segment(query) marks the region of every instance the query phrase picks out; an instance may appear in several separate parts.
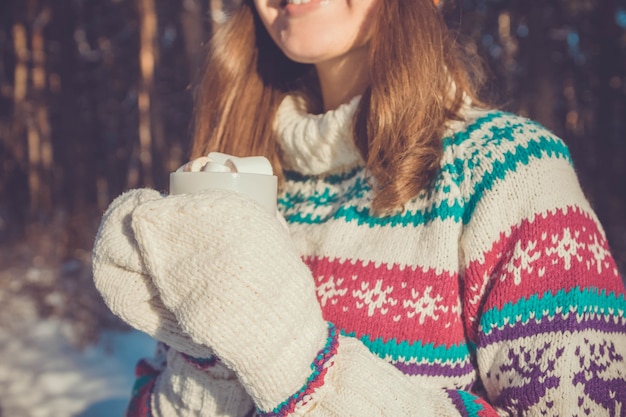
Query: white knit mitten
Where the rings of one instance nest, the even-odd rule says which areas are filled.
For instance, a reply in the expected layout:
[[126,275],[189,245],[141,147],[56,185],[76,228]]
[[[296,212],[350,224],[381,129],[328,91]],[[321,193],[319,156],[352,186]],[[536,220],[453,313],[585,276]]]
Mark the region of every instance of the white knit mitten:
[[250,416],[254,406],[252,399],[242,387],[235,374],[215,358],[202,362],[191,361],[179,352],[169,349],[167,353],[167,366],[155,381],[155,385],[152,391],[152,415],[156,417],[235,417]]
[[147,269],[159,291],[164,304],[174,313],[183,329],[198,343],[211,347],[219,358],[230,368],[234,370],[259,409],[270,412],[298,392],[315,373],[312,365],[329,340],[329,331],[316,298],[313,278],[296,251],[284,226],[254,203],[233,192],[214,190],[196,194],[171,196],[142,204],[133,213],[132,225]]
[[131,326],[167,344],[176,350],[197,357],[206,357],[212,354],[210,350],[191,341],[188,335],[182,331],[175,316],[165,308],[150,278],[146,273],[131,225],[131,216],[136,207],[143,203],[164,199],[158,191],[147,189],[138,189],[126,192],[115,199],[104,214],[94,244],[92,265],[94,281],[96,286],[110,310]]

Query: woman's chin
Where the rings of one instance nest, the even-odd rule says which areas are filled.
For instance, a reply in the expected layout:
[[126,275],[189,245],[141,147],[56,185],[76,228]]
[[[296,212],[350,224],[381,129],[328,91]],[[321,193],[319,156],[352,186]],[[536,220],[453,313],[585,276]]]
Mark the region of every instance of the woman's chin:
[[314,47],[282,48],[284,54],[293,61],[304,64],[317,64],[333,60],[335,58],[345,55],[346,51],[342,50],[335,45],[326,48],[318,44]]

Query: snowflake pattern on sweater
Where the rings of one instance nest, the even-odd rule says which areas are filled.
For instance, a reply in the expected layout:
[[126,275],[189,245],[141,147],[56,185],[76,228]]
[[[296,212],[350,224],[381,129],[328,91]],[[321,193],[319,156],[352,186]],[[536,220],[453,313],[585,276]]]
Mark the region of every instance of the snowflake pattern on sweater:
[[370,350],[416,380],[416,384],[453,390],[451,396],[463,415],[476,406],[473,391],[502,413],[549,415],[604,415],[626,414],[626,328],[624,288],[599,223],[580,190],[567,148],[562,141],[534,122],[504,112],[485,112],[464,129],[444,139],[443,165],[432,187],[409,202],[401,213],[386,217],[376,217],[368,210],[373,196],[366,171],[360,166],[342,174],[319,176],[289,175],[279,203],[314,277],[325,318],[334,323],[344,334],[360,339]]
[[[579,186],[568,150],[562,141],[541,126],[522,117],[495,111],[475,111],[466,122],[453,124],[443,141],[441,168],[432,186],[406,204],[403,211],[383,218],[371,214],[372,181],[345,133],[341,147],[319,140],[319,136],[339,138],[351,115],[344,109],[310,138],[310,149],[300,143],[281,143],[289,168],[278,206],[288,223],[293,240],[312,273],[324,318],[335,325],[344,337],[360,341],[372,354],[391,364],[411,381],[416,393],[427,390],[432,401],[444,401],[461,416],[523,415],[528,416],[626,416],[626,305],[624,285],[613,260],[603,230]],[[315,403],[318,389],[321,401],[327,401],[323,384],[337,383],[333,373],[342,359],[341,341],[335,364],[315,387],[303,387],[309,403]],[[313,130],[299,124],[293,130],[298,137]],[[279,115],[282,136],[289,130],[289,121]],[[386,415],[382,403],[370,415]],[[306,412],[291,404],[292,410]],[[419,409],[407,415],[419,415]]]

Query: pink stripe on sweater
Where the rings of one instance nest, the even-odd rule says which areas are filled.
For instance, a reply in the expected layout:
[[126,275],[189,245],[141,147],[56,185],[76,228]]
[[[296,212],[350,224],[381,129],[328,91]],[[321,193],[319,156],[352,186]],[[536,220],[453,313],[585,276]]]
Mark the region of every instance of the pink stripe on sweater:
[[[607,242],[594,219],[578,208],[571,208],[564,210],[559,210],[525,220],[519,225],[512,228],[508,234],[502,233],[499,239],[485,255],[485,262],[473,261],[466,270],[466,307],[468,319],[474,317],[481,312],[494,308],[500,309],[505,305],[537,294],[541,296],[547,292],[568,291],[574,287],[587,288],[592,287],[607,290],[607,292],[622,292],[623,287],[617,268],[610,254]],[[492,284],[496,284],[497,292],[485,296]],[[486,302],[480,310],[481,300]]]
[[347,333],[354,333],[358,337],[368,335],[373,340],[381,337],[385,343],[390,340],[414,342],[418,340],[425,344],[432,343],[450,345],[464,342],[459,299],[458,279],[454,273],[438,273],[433,270],[414,269],[370,263],[333,260],[326,258],[309,258],[304,260],[312,271],[316,281],[318,298],[322,307],[325,318]]

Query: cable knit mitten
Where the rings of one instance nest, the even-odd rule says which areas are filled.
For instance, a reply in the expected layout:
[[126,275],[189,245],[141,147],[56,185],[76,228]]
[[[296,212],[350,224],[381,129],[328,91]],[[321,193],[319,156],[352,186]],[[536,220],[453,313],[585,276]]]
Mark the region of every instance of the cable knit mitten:
[[100,292],[109,309],[132,327],[136,328],[182,352],[198,357],[211,356],[211,351],[192,342],[179,326],[176,318],[163,304],[150,278],[146,273],[131,225],[131,216],[136,207],[146,202],[164,199],[159,192],[149,189],[138,189],[126,192],[115,199],[103,215],[94,245],[92,266],[95,285]]
[[296,251],[284,226],[251,201],[233,192],[213,190],[196,194],[172,196],[144,203],[133,212],[132,226],[147,269],[159,291],[164,304],[174,313],[183,329],[198,343],[211,347],[219,358],[234,371],[261,411],[272,411],[299,393],[316,372],[313,362],[322,355],[331,338],[316,298],[313,278]]

